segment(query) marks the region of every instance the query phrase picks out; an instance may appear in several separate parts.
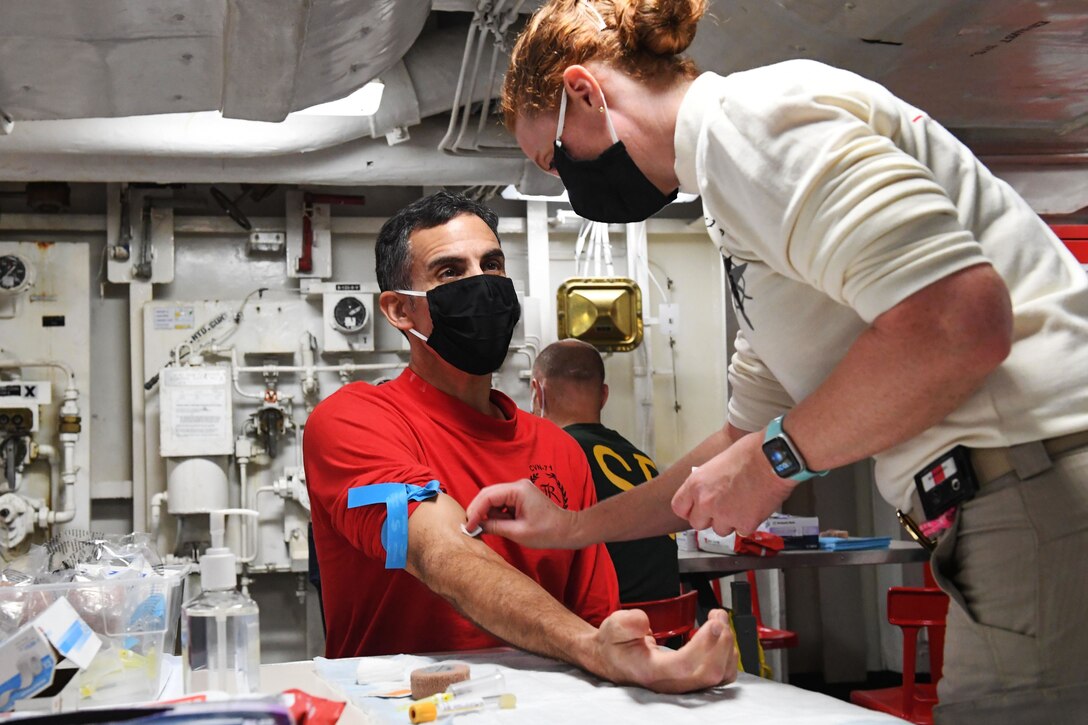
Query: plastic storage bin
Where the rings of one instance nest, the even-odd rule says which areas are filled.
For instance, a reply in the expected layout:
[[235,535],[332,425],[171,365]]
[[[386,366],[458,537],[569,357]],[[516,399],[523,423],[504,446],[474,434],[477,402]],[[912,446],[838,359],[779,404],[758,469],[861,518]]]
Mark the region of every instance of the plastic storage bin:
[[88,705],[153,700],[158,694],[163,653],[173,654],[178,629],[188,567],[167,567],[163,575],[115,579],[82,583],[62,583],[0,588],[0,616],[5,630],[27,623],[58,599],[66,598],[84,620],[102,640],[101,648],[89,667],[78,675],[81,700]]

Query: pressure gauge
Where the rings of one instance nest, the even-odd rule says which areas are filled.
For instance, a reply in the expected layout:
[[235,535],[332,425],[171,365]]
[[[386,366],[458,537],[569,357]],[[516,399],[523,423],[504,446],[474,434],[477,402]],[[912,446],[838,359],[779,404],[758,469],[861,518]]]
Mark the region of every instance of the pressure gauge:
[[7,254],[0,257],[0,294],[9,294],[23,291],[30,283],[30,268],[23,258],[14,254]]
[[335,328],[346,333],[357,333],[366,326],[368,319],[368,311],[362,300],[355,296],[350,295],[343,297],[336,302],[332,312],[333,319],[332,323]]

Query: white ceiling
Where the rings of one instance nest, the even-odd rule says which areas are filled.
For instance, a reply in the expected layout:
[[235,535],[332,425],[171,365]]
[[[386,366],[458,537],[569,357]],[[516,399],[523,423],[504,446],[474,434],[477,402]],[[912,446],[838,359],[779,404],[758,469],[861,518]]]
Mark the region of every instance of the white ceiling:
[[[0,5],[0,109],[15,121],[10,135],[0,137],[0,180],[266,181],[349,184],[388,183],[421,184],[518,181],[528,174],[522,162],[476,154],[470,161],[436,151],[452,104],[474,0],[305,0],[1,0]],[[984,156],[1067,166],[1088,162],[1088,1],[1078,0],[714,0],[691,51],[702,68],[725,73],[794,57],[813,58],[848,68],[879,81],[945,124]],[[289,112],[344,96],[379,75],[387,87],[379,117],[354,124],[332,119],[281,122]],[[540,4],[540,0],[485,0],[488,7],[525,12]],[[267,122],[250,128],[209,123],[209,110],[226,118]],[[491,122],[487,133],[502,135]],[[127,116],[153,116],[141,122]]]
[[812,58],[850,69],[878,81],[943,123],[983,154],[1021,154],[1082,153],[1088,151],[1088,2],[1084,0],[717,0],[711,16],[700,26],[693,53],[703,67],[723,71],[747,68],[795,57]]

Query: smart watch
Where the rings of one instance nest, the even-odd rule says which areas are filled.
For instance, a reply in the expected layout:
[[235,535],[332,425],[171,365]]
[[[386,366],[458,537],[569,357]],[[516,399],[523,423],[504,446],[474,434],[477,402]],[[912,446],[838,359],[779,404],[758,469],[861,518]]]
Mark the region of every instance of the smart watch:
[[819,476],[825,476],[829,471],[813,471],[808,469],[800,452],[786,433],[782,425],[784,416],[779,416],[768,425],[762,445],[762,449],[772,468],[779,477],[801,482]]

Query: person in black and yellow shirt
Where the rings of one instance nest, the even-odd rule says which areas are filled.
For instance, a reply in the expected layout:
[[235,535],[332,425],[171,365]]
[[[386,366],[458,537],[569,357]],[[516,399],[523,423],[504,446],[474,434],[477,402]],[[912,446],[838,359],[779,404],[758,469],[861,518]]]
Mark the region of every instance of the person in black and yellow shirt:
[[[617,432],[601,424],[601,411],[609,398],[604,366],[600,354],[593,346],[578,340],[564,340],[545,347],[536,359],[531,380],[533,413],[547,418],[562,428],[578,442],[588,459],[599,501],[603,500],[654,478],[659,474],[653,460]],[[607,544],[619,581],[621,602],[641,602],[673,597],[680,593],[676,542],[670,535]]]

